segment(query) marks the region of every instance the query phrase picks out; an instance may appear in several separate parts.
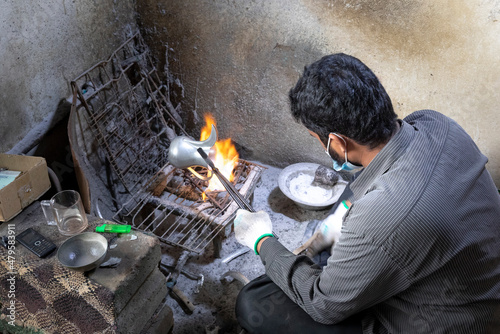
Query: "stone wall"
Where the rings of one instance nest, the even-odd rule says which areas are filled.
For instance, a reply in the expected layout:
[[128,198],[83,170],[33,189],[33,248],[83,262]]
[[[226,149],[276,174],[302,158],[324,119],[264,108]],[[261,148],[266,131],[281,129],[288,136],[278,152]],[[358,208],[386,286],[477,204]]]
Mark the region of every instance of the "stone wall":
[[250,158],[281,167],[293,162],[310,161],[331,164],[317,143],[289,114],[287,93],[297,79],[304,66],[329,53],[344,52],[358,57],[374,70],[390,94],[397,112],[401,118],[418,109],[429,108],[437,110],[453,118],[464,127],[490,161],[487,166],[500,187],[500,150],[497,146],[500,115],[497,111],[500,87],[500,0],[472,0],[468,2],[419,0],[389,1],[385,0],[272,0],[225,1],[197,0],[56,1],[52,0],[41,2],[5,0],[0,5],[0,74],[0,152],[8,151],[45,117],[55,110],[60,100],[70,95],[69,81],[98,61],[107,57],[129,34],[137,29],[136,19],[160,63],[165,59],[165,44],[169,46],[170,70],[184,84],[184,115],[194,134],[201,126],[203,113],[212,112],[219,121],[218,128],[221,137],[230,137],[253,153]]
[[464,127],[490,161],[487,166],[500,187],[499,111],[500,69],[500,0],[443,1],[421,0],[320,0],[254,0],[250,1],[176,0],[137,0],[139,20],[146,38],[161,60],[165,55],[165,44],[169,44],[170,70],[180,77],[185,89],[185,110],[197,112],[184,114],[192,118],[194,134],[199,129],[203,112],[212,112],[219,122],[218,129],[221,137],[229,137],[254,152],[251,158],[280,167],[292,162],[313,161],[330,164],[317,141],[310,137],[303,127],[295,123],[289,113],[287,93],[297,79],[304,66],[329,53],[342,52],[358,57],[375,71],[391,96],[396,111],[401,118],[415,110],[428,108],[437,110],[453,118]]
[[97,62],[105,58],[125,40],[128,34],[137,31],[134,0],[81,0],[77,1],[59,0],[32,1],[28,0],[2,0],[0,4],[0,73],[2,78],[0,82],[0,152],[8,151],[44,118],[56,110],[60,100],[69,96],[71,92],[70,81]]

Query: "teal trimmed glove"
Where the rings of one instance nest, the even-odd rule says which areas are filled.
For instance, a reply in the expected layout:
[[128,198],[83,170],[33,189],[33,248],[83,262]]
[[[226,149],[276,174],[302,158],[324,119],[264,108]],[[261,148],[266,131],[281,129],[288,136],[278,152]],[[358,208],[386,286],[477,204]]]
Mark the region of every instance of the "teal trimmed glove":
[[325,249],[329,247],[331,248],[339,239],[341,234],[341,230],[343,222],[343,218],[347,211],[348,211],[349,207],[344,200],[337,208],[334,213],[330,215],[325,219],[321,223],[318,228],[316,232],[310,240],[312,239],[311,244],[307,248],[306,255],[311,258]]
[[253,250],[258,256],[257,247],[260,240],[265,237],[273,237],[272,228],[272,223],[268,214],[264,211],[260,211],[253,213],[246,210],[238,209],[234,221],[234,228],[236,240],[243,245],[247,246]]

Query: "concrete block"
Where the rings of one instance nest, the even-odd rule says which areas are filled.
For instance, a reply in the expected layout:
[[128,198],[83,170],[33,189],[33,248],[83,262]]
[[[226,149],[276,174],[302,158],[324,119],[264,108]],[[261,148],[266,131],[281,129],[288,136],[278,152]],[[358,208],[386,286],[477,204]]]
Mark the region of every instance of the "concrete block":
[[131,298],[129,302],[117,316],[116,320],[119,333],[126,334],[135,334],[140,332],[151,318],[167,294],[166,279],[164,275],[157,269],[155,269],[140,288],[135,295]]
[[158,239],[137,231],[132,231],[131,233],[120,235],[115,239],[111,240],[108,254],[105,260],[115,256],[121,260],[116,268],[99,268],[99,270],[89,273],[89,277],[110,290],[114,293],[115,300],[116,314],[119,314],[142,285],[146,279],[158,266],[161,259],[161,254],[160,245]]
[[140,334],[168,334],[172,333],[174,325],[173,311],[169,306],[162,303],[158,309]]

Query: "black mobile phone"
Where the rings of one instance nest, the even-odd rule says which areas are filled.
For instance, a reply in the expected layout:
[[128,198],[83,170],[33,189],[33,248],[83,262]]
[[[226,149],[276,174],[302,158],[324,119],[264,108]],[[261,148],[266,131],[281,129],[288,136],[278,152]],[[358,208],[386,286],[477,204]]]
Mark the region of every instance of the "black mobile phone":
[[36,231],[31,228],[30,227],[16,236],[16,240],[24,246],[29,250],[41,258],[49,254],[56,249],[56,245]]

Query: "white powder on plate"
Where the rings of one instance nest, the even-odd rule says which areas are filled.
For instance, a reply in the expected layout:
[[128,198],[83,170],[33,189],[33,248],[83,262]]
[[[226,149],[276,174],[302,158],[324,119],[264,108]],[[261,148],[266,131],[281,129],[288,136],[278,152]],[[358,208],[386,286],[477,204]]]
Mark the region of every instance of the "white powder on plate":
[[312,185],[313,179],[314,181],[314,176],[308,174],[302,173],[298,173],[294,178],[290,180],[290,191],[293,196],[302,201],[313,204],[318,203],[323,203],[329,200],[332,196],[332,190],[317,186]]

